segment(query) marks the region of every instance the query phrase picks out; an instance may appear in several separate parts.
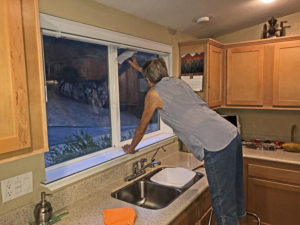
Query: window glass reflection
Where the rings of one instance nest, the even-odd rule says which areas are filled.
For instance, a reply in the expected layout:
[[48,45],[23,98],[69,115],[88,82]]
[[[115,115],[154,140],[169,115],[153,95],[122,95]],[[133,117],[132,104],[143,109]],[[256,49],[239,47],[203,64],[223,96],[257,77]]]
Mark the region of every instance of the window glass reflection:
[[[132,138],[134,134],[136,128],[141,118],[144,107],[144,101],[146,94],[149,89],[147,82],[144,78],[142,74],[130,66],[128,60],[136,59],[141,67],[145,64],[144,63],[152,58],[157,58],[158,55],[138,51],[134,51],[127,49],[118,49],[118,60],[119,66],[118,70],[119,74],[119,90],[120,108],[121,130],[121,142]],[[147,128],[146,133],[149,133],[157,131],[160,129],[159,117],[157,111],[156,111],[151,120]]]
[[46,167],[85,155],[106,148],[111,147],[111,122],[109,108],[108,73],[107,64],[107,48],[106,46],[62,38],[58,38],[44,35],[43,40],[45,68],[45,78],[47,94],[47,101],[46,105],[48,129],[49,152],[45,154],[45,161]]

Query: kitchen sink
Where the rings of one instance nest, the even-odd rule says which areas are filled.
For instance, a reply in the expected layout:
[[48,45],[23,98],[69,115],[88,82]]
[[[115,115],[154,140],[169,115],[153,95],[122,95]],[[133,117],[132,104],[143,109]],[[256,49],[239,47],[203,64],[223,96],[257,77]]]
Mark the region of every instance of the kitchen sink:
[[177,189],[164,186],[156,184],[155,183],[143,180],[139,180],[141,181],[137,181],[123,189],[113,194],[113,197],[135,205],[137,205],[146,208],[155,209],[159,209],[164,207],[171,203],[171,202],[181,194],[181,191]]
[[183,193],[187,190],[195,183],[203,177],[203,173],[196,173],[195,177],[188,184],[181,188],[176,188],[158,184],[149,180],[155,174],[165,168],[162,167],[155,170],[147,175],[112,193],[111,196],[117,199],[139,206],[144,208],[153,209],[160,209],[166,207]]

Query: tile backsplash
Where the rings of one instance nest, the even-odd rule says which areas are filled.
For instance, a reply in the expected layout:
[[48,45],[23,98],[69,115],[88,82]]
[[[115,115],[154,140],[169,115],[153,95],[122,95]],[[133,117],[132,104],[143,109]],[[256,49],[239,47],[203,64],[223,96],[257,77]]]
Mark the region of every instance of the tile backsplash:
[[294,123],[296,125],[295,134],[295,142],[300,142],[300,112],[297,110],[275,110],[267,109],[269,110],[257,109],[221,109],[217,111],[222,114],[226,114],[231,115],[235,114],[239,115],[241,127],[241,134],[243,139],[248,140],[252,139],[273,140],[277,140],[287,142],[291,141],[291,128]]

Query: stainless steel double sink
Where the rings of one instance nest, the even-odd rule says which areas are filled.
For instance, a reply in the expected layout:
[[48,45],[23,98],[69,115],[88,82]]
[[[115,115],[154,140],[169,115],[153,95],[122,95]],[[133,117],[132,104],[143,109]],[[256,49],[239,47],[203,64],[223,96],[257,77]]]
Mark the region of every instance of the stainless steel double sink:
[[187,184],[183,188],[178,188],[161,185],[153,182],[150,179],[153,175],[160,171],[166,167],[161,167],[151,172],[143,177],[116,191],[111,194],[112,197],[121,200],[144,208],[151,209],[161,209],[167,206],[177,198],[205,175],[201,173],[197,172],[194,178]]

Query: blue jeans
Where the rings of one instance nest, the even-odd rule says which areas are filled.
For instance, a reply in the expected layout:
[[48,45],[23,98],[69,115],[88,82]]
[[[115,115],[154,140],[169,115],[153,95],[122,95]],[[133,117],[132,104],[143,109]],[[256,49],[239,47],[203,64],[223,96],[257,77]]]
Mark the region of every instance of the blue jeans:
[[218,225],[239,225],[239,218],[246,216],[244,197],[243,178],[243,163],[241,139],[238,133],[228,146],[221,150],[216,152],[213,152],[205,150],[204,157],[205,166],[209,187],[210,196],[214,214]]

